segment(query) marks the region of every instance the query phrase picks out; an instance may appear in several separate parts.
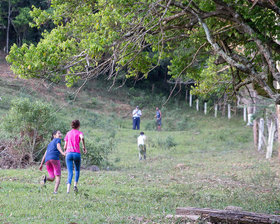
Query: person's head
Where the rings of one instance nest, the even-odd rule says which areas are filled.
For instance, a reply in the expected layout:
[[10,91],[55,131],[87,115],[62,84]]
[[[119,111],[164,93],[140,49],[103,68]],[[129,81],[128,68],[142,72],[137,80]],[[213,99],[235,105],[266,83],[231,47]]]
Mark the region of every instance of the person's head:
[[62,136],[62,135],[60,131],[58,130],[56,130],[52,132],[52,135],[51,140],[53,140],[55,138],[60,138],[61,140]]
[[157,106],[156,108],[157,112],[159,109]]
[[144,132],[140,132],[140,135],[144,135]]
[[73,120],[71,124],[71,127],[74,129],[79,129],[80,125],[80,121],[78,120]]
[[136,106],[136,109],[139,109],[139,106]]

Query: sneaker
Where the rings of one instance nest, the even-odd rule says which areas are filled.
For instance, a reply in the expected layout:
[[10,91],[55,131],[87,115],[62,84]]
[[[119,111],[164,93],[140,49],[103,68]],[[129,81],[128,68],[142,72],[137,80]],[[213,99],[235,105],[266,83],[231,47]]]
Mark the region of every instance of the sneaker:
[[74,192],[77,193],[78,193],[78,189],[77,186],[74,186]]
[[57,194],[57,192],[53,192],[53,194]]
[[47,184],[46,183],[47,178],[46,175],[43,175],[41,180],[41,184],[43,185]]

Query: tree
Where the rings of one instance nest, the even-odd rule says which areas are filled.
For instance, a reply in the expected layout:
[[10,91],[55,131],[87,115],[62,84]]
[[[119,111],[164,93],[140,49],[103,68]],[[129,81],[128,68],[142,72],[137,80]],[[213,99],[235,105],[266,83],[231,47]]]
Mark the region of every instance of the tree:
[[[20,47],[13,46],[7,59],[12,65],[14,72],[22,77],[30,77],[45,78],[55,81],[65,79],[69,86],[78,79],[89,79],[104,73],[110,78],[114,79],[124,67],[128,72],[127,77],[132,76],[138,77],[145,76],[165,58],[172,59],[168,71],[175,79],[185,75],[196,80],[201,79],[201,73],[207,64],[210,55],[216,56],[216,66],[223,68],[228,65],[230,78],[226,75],[225,81],[220,78],[219,83],[231,87],[232,91],[237,91],[243,86],[252,82],[259,93],[273,99],[275,103],[280,104],[280,95],[273,85],[273,80],[280,82],[280,75],[276,68],[276,62],[279,58],[280,46],[276,39],[280,29],[278,23],[280,14],[279,3],[272,0],[235,0],[214,0],[208,1],[200,0],[182,1],[170,0],[126,1],[118,0],[78,1],[70,0],[66,1],[54,0],[52,4],[53,12],[48,14],[44,11],[35,8],[32,13],[35,18],[35,24],[39,26],[51,18],[57,27],[50,32],[45,32],[42,39],[37,46],[33,45]],[[150,48],[153,53],[149,52]]]
[[[10,44],[16,42],[21,47],[22,42],[25,38],[32,42],[38,35],[38,31],[33,30],[29,25],[30,21],[31,23],[31,18],[29,14],[31,10],[32,5],[45,9],[49,8],[50,2],[47,0],[38,1],[34,0],[28,0],[24,1],[16,0],[0,0],[0,28],[5,31],[6,35],[5,42],[5,50],[7,54],[9,50]],[[28,37],[26,37],[26,33],[31,33],[32,30],[32,34]]]

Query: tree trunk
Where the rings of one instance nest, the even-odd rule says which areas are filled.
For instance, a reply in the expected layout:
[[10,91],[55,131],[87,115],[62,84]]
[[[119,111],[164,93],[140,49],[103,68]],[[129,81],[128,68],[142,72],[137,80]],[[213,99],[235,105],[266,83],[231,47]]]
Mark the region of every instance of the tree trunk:
[[9,35],[11,20],[11,1],[9,0],[8,3],[8,21],[7,26],[6,41],[6,47],[5,52],[8,53],[9,51]]
[[235,210],[221,210],[215,209],[201,208],[197,208],[187,207],[185,208],[177,208],[176,211],[176,215],[198,215],[200,216],[207,221],[211,222],[212,223],[228,223],[237,224],[235,223],[249,224],[253,223],[258,224],[265,224],[280,223],[280,216],[276,215],[272,215],[257,213],[243,211]]

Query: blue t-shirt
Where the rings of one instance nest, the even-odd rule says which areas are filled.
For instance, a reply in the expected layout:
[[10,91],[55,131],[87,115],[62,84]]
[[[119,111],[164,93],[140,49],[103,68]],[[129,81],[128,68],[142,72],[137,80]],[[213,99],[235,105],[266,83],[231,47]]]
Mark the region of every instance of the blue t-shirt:
[[47,162],[49,160],[59,160],[59,157],[60,153],[57,148],[57,144],[60,143],[61,145],[61,139],[59,138],[54,138],[49,144],[47,148],[47,154],[46,152],[45,162]]

